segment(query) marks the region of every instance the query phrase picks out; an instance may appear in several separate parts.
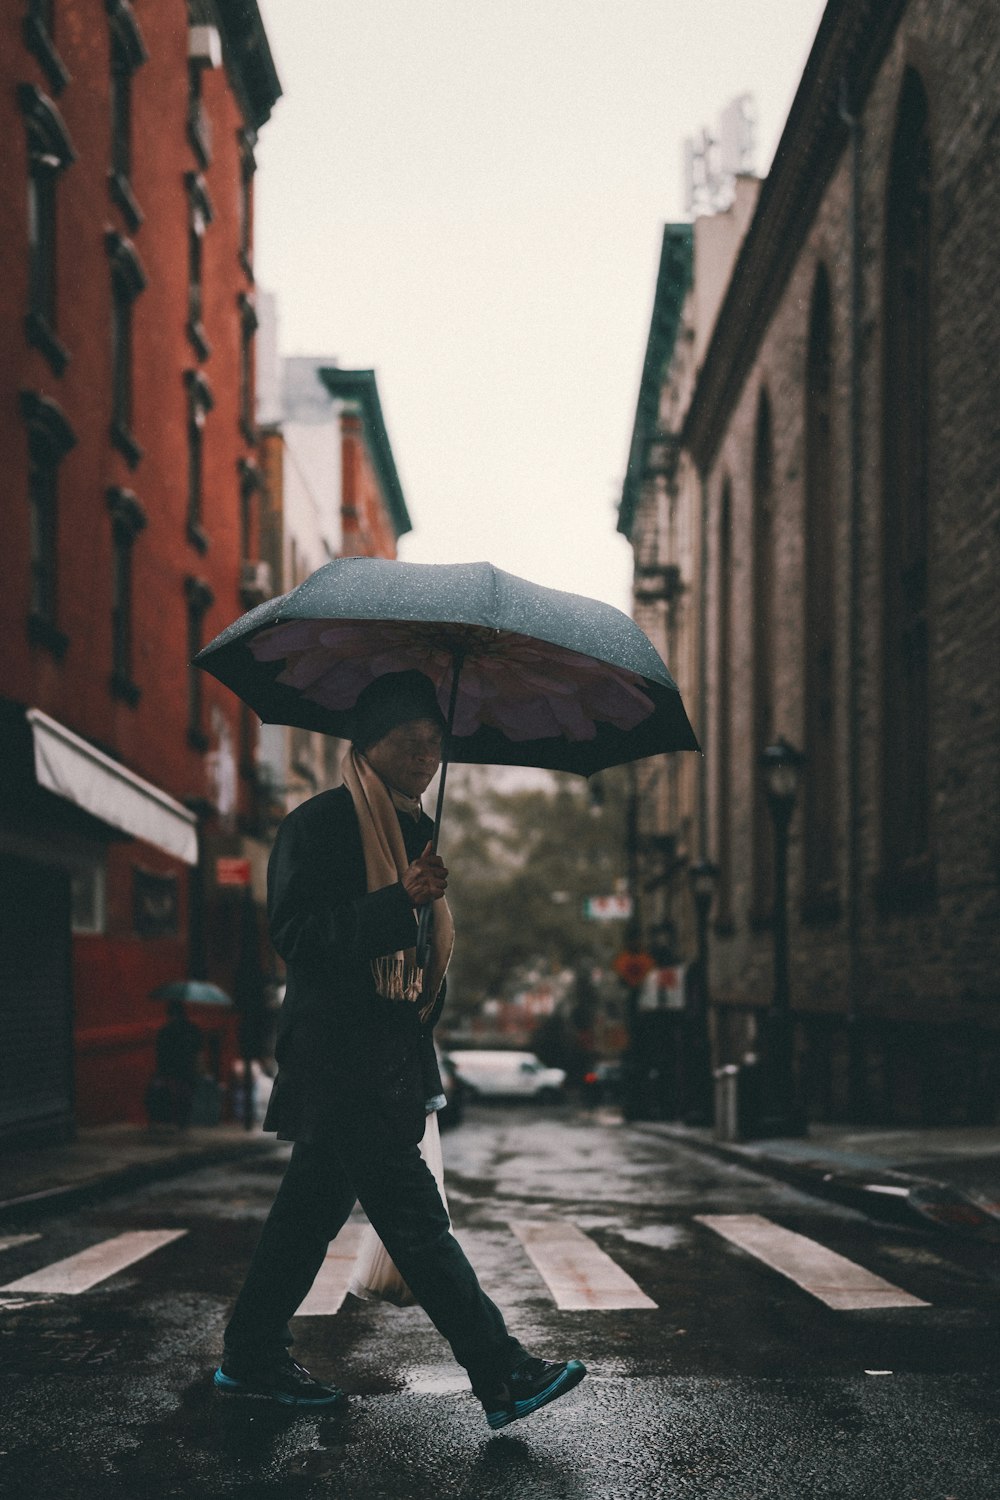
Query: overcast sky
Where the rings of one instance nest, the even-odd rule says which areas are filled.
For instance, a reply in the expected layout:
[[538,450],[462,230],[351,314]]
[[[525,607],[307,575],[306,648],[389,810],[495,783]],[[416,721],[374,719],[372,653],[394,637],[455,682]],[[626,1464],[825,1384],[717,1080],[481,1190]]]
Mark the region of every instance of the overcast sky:
[[344,367],[373,368],[414,532],[400,546],[410,561],[489,561],[553,587],[589,594],[627,609],[631,557],[616,524],[664,222],[683,218],[682,143],[743,91],[754,95],[759,116],[757,170],[768,167],[824,7],[823,0],[375,0],[259,0],[284,93],[259,138],[255,269],[260,286],[277,294],[281,353],[329,355]]

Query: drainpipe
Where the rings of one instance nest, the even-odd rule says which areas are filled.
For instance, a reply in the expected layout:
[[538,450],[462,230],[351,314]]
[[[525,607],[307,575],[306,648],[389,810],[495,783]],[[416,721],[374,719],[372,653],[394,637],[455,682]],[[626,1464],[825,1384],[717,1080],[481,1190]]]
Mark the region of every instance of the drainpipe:
[[707,594],[708,576],[708,488],[706,476],[698,466],[696,471],[700,500],[700,546],[699,569],[698,636],[698,733],[701,747],[698,793],[699,853],[701,861],[708,860],[708,825],[706,748],[708,737]]
[[860,597],[862,490],[862,331],[863,302],[861,168],[862,135],[860,117],[850,112],[848,79],[841,78],[839,114],[849,133],[851,160],[851,188],[849,223],[851,255],[849,452],[850,456],[849,506],[850,534],[848,579],[849,663],[847,686],[847,725],[848,889],[847,894],[848,974],[849,1107],[852,1119],[862,1123],[868,1115],[861,961],[861,908],[860,743],[858,669],[861,654]]

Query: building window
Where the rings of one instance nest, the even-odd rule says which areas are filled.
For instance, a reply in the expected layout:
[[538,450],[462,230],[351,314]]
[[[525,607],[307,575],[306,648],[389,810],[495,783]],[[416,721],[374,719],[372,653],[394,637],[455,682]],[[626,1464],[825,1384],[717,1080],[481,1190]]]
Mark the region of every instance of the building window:
[[187,436],[188,440],[188,500],[187,529],[189,540],[202,552],[207,550],[208,538],[203,525],[204,433],[207,414],[213,407],[214,401],[209,384],[200,371],[190,370],[185,373],[188,396]]
[[241,432],[248,443],[255,444],[257,439],[253,405],[254,386],[253,373],[253,359],[254,337],[259,324],[252,299],[244,293],[240,293],[238,299],[240,326],[239,399],[239,423]]
[[752,683],[753,705],[751,753],[752,857],[753,882],[751,919],[759,925],[770,921],[773,903],[773,857],[771,824],[758,757],[775,734],[774,710],[773,635],[772,621],[774,588],[773,458],[770,404],[766,390],[761,392],[757,411],[753,468],[752,559]]
[[255,131],[244,129],[238,132],[238,142],[240,157],[240,188],[238,202],[238,259],[246,275],[253,281],[252,254],[252,231],[253,181],[257,166],[254,150],[256,135]]
[[98,935],[106,932],[107,912],[105,872],[101,865],[88,865],[74,869],[71,875],[71,929],[74,934]]
[[144,938],[175,937],[179,931],[179,885],[177,876],[150,871],[138,866],[133,866],[132,874],[133,878],[132,900],[133,910],[133,929],[136,935]]
[[202,75],[203,63],[191,60],[188,71],[189,85],[187,120],[187,130],[188,140],[200,169],[207,169],[211,162],[212,154],[212,137],[211,122],[202,99]]
[[207,359],[211,351],[203,324],[203,246],[205,233],[215,214],[205,179],[198,173],[188,173],[186,179],[188,202],[188,305],[187,334],[200,359]]
[[928,549],[931,409],[930,397],[931,161],[927,97],[918,73],[909,68],[904,78],[891,154],[887,202],[883,308],[884,378],[883,391],[884,701],[882,802],[883,890],[889,900],[905,900],[928,894],[931,881],[930,827]]
[[57,282],[57,187],[59,176],[77,157],[56,106],[34,85],[19,85],[18,100],[26,124],[28,152],[27,201],[28,258],[28,303],[25,326],[28,342],[43,353],[56,374],[62,374],[68,361],[68,352],[57,336],[58,311]]
[[731,930],[733,921],[732,884],[732,827],[731,766],[732,656],[734,645],[732,626],[732,504],[730,483],[727,478],[723,487],[720,508],[718,558],[717,668],[715,773],[717,836],[716,849],[719,877],[716,927],[721,930]]
[[26,11],[22,24],[22,33],[25,44],[43,68],[54,92],[60,93],[69,81],[69,74],[57,51],[55,37],[55,0],[28,0]]
[[838,910],[836,884],[836,764],[834,730],[835,681],[834,676],[835,614],[834,532],[831,478],[832,304],[829,276],[824,265],[819,265],[814,282],[808,334],[805,401],[805,749],[809,771],[804,781],[804,915],[813,920],[836,917]]
[[261,471],[255,463],[244,458],[240,458],[237,463],[239,478],[240,502],[240,554],[241,562],[246,563],[256,555],[255,539],[259,528],[255,523],[255,514],[257,498],[262,490],[263,482]]
[[53,401],[34,392],[24,391],[20,397],[21,412],[27,428],[28,452],[28,490],[30,549],[30,584],[28,630],[31,639],[61,657],[66,650],[67,638],[58,628],[59,467],[77,438],[59,407]]
[[143,452],[133,433],[134,338],[133,319],[134,302],[148,282],[134,247],[130,241],[114,232],[106,234],[106,247],[111,265],[112,404],[111,440],[133,468],[139,463]]
[[112,665],[111,688],[115,695],[134,705],[140,700],[140,690],[134,681],[133,664],[133,551],[135,539],[146,525],[145,512],[133,493],[118,486],[108,491],[107,499],[112,522],[113,553],[112,608]]
[[121,210],[130,229],[138,229],[143,217],[133,192],[132,178],[133,162],[132,81],[134,73],[149,57],[132,7],[127,0],[106,0],[110,29],[111,162],[109,174],[109,186],[112,197]]
[[187,607],[188,637],[187,641],[188,673],[188,743],[199,751],[207,750],[209,743],[204,720],[204,672],[193,664],[194,659],[205,643],[204,634],[204,618],[215,598],[207,582],[190,576],[185,583]]

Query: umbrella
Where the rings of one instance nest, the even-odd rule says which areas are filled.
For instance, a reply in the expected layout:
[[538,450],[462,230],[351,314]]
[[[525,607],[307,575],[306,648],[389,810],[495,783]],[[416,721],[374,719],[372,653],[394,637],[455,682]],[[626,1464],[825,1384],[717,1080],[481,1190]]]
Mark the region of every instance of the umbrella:
[[432,681],[448,726],[435,821],[436,849],[448,762],[525,765],[590,775],[606,767],[668,751],[699,748],[674,681],[649,639],[626,614],[601,602],[537,585],[486,564],[424,564],[355,557],[329,561],[290,592],[260,604],[229,626],[194,658],[267,721],[351,738],[351,712],[362,689],[382,674],[417,669]]
[[291,592],[259,604],[228,627],[194,658],[256,711],[262,720],[350,738],[352,709],[363,688],[383,673],[418,669],[432,680],[449,724],[448,757],[455,762],[529,765],[589,775],[606,767],[666,751],[698,748],[675,683],[651,642],[627,615],[604,603],[530,583],[487,564],[420,564],[368,558],[343,558],[324,565]]
[[229,1007],[233,1003],[229,995],[219,987],[207,981],[190,979],[167,982],[160,985],[150,992],[150,998],[158,1000],[183,1002],[198,1005]]

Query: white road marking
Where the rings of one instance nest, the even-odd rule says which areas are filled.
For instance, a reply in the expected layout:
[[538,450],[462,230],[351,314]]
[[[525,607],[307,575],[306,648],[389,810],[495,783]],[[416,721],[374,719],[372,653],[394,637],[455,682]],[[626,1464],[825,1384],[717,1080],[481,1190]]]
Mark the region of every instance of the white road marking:
[[776,1225],[763,1216],[751,1215],[698,1215],[696,1220],[755,1257],[830,1307],[839,1310],[851,1310],[896,1307],[924,1307],[930,1305],[812,1240]]
[[297,1316],[332,1316],[340,1309],[346,1295],[366,1225],[350,1222],[345,1224],[329,1247],[323,1264],[305,1300],[298,1309]]
[[509,1221],[510,1226],[548,1286],[557,1306],[564,1310],[582,1310],[653,1309],[657,1306],[626,1273],[587,1236],[571,1223],[559,1221]]
[[182,1229],[138,1231],[123,1233],[0,1287],[0,1292],[42,1292],[78,1295],[188,1233]]
[[0,1251],[15,1247],[19,1245],[31,1242],[42,1237],[36,1233],[24,1234],[0,1237]]

